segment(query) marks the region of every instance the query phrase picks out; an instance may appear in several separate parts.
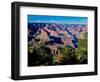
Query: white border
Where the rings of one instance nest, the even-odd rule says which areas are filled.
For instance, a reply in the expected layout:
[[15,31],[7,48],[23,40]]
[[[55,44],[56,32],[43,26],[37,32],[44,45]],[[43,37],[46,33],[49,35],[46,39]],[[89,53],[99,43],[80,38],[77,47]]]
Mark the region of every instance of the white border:
[[[71,73],[84,72],[93,72],[94,70],[94,13],[91,9],[91,11],[85,10],[79,10],[65,9],[49,8],[32,7],[21,7],[20,10],[20,75],[23,76],[28,75],[26,76],[30,75],[34,75],[49,74],[67,73]],[[54,66],[48,66],[32,67],[28,67],[27,64],[27,52],[28,54],[27,49],[27,16],[28,14],[37,15],[48,15],[63,16],[73,16],[88,17],[88,64],[84,65],[70,65]]]

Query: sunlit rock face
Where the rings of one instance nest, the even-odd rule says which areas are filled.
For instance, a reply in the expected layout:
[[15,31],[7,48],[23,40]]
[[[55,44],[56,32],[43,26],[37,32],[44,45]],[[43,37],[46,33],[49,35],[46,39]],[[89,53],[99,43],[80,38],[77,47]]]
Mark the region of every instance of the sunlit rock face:
[[63,45],[70,46],[74,48],[77,48],[78,47],[77,43],[78,45],[78,38],[80,39],[84,39],[84,33],[87,32],[87,25],[79,24],[64,24],[48,23],[29,23],[28,26],[29,29],[28,34],[29,32],[28,37],[28,41],[31,41],[33,39],[39,41],[39,43],[43,42],[43,43],[47,42],[49,45],[52,44],[54,45],[54,43],[57,47],[63,44]]

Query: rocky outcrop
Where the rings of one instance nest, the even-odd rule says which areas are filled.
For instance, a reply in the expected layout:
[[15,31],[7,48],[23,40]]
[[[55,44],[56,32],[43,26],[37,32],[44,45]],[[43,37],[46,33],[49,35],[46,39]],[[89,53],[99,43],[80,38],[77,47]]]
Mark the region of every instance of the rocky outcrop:
[[29,24],[28,29],[28,36],[29,46],[31,43],[32,47],[30,48],[34,48],[38,42],[39,45],[39,43],[43,43],[44,44],[51,50],[52,54],[56,54],[57,51],[60,46],[61,48],[63,44],[64,45],[67,47],[68,46],[73,48],[77,48],[78,46],[78,39],[84,39],[84,33],[88,32],[87,31],[87,25],[81,25],[69,24],[71,25],[67,24],[63,24],[47,23],[31,23],[33,24]]

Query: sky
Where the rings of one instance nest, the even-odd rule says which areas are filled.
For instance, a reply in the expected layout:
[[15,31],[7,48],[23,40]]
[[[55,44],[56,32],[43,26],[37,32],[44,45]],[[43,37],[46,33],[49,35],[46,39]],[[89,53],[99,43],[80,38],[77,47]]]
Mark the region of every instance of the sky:
[[88,17],[81,17],[67,16],[53,16],[49,15],[51,16],[47,15],[28,15],[28,22],[31,23],[29,22],[33,23],[31,22],[45,23],[58,23],[71,24],[87,24],[88,20]]

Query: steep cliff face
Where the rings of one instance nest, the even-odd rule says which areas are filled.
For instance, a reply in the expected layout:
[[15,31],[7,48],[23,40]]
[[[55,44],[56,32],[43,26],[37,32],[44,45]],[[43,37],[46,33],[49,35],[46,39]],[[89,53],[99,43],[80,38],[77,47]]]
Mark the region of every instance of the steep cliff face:
[[29,41],[34,38],[38,40],[40,40],[40,42],[46,42],[54,44],[53,43],[60,45],[58,44],[63,44],[67,46],[72,46],[70,47],[76,48],[78,47],[77,42],[78,42],[78,38],[83,39],[84,37],[84,33],[87,32],[87,28],[86,25],[80,25],[70,24],[72,25],[64,24],[55,24],[49,23],[51,24],[47,23],[34,23],[30,24],[30,22],[28,27],[30,31],[30,33],[28,35],[28,39]]

